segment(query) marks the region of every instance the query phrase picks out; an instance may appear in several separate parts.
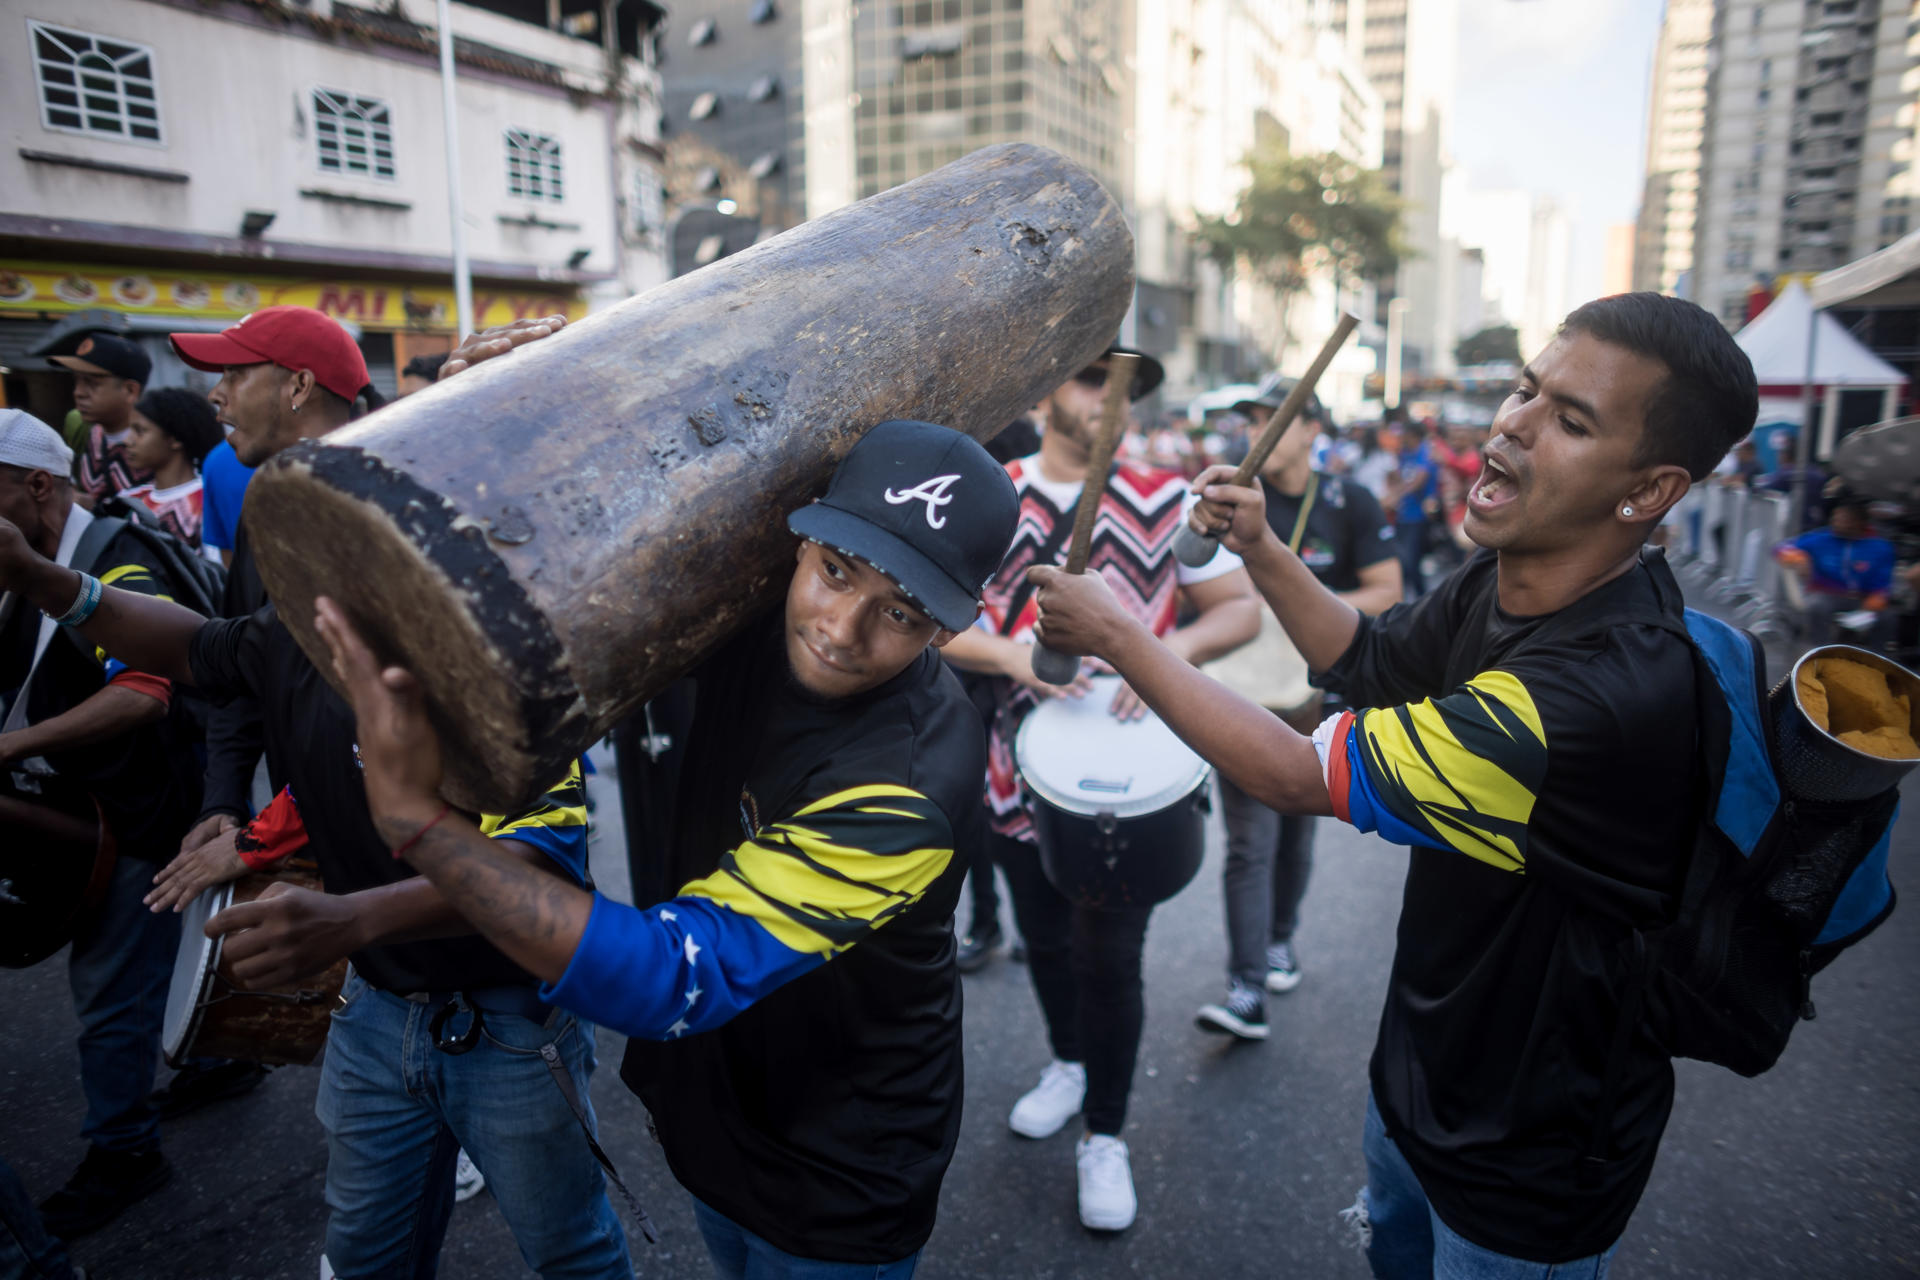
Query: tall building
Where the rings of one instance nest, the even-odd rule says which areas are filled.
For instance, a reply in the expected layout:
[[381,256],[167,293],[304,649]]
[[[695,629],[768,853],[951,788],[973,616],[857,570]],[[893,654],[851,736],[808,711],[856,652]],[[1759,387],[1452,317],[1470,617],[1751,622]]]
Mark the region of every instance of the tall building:
[[1751,0],[1721,0],[1716,8],[1694,253],[1693,297],[1733,327],[1744,321],[1750,291],[1772,286],[1780,275],[1822,272],[1875,251],[1903,235],[1913,212],[1916,95],[1920,95],[1920,44],[1910,29],[1910,6],[1895,0],[1830,0],[1802,6]]
[[1705,127],[1710,44],[1715,6],[1714,0],[1667,0],[1651,73],[1644,184],[1632,255],[1632,288],[1672,294],[1691,267],[1700,170],[1700,156]]
[[[1365,73],[1382,100],[1383,114],[1383,172],[1408,206],[1403,233],[1413,253],[1398,270],[1391,293],[1407,302],[1403,360],[1408,372],[1451,373],[1458,322],[1452,302],[1455,286],[1452,254],[1442,242],[1443,184],[1450,164],[1447,143],[1454,89],[1458,27],[1458,0],[1328,0],[1329,21],[1361,49]],[[1387,297],[1383,290],[1381,315],[1384,320]]]
[[[8,7],[0,70],[7,147],[0,160],[0,347],[7,401],[60,418],[70,383],[29,353],[77,326],[125,331],[154,352],[158,383],[192,380],[162,338],[169,329],[222,328],[259,307],[285,301],[317,307],[352,325],[382,391],[409,355],[447,350],[456,336],[442,89],[432,0],[390,0],[376,8],[326,0],[270,10],[248,0],[68,0],[56,6]],[[645,0],[623,6],[591,0],[463,0],[452,5],[462,195],[477,325],[557,312],[575,314],[663,279],[656,219],[658,87],[651,36],[662,11]]]
[[1132,157],[1125,138],[1130,106],[1127,6],[1095,0],[913,0],[855,4],[847,0],[690,0],[674,6],[675,34],[666,43],[664,65],[670,200],[679,206],[724,200],[770,229],[782,229],[931,171],[983,145],[1027,140],[1049,146],[1085,164],[1124,202]]
[[[1172,402],[1222,382],[1252,380],[1277,364],[1292,373],[1303,369],[1335,323],[1341,306],[1371,306],[1365,281],[1348,281],[1339,293],[1331,277],[1312,278],[1282,317],[1269,291],[1252,279],[1223,272],[1196,250],[1191,234],[1199,217],[1228,214],[1248,178],[1242,159],[1257,146],[1277,144],[1296,154],[1336,153],[1370,169],[1381,162],[1381,106],[1343,34],[1314,19],[1314,7],[1301,3],[1251,6],[1227,0],[1137,0],[1132,118],[1133,219],[1138,251],[1139,294],[1130,337],[1166,363]],[[1326,379],[1326,398],[1336,403],[1358,403],[1371,355],[1350,347]]]

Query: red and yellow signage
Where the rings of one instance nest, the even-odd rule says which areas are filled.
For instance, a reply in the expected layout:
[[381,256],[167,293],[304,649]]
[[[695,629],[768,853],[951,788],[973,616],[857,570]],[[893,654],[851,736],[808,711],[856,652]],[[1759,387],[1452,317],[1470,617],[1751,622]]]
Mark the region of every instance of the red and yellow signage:
[[[311,307],[367,330],[454,333],[456,304],[451,287],[352,280],[223,275],[195,272],[0,260],[0,312],[72,312],[100,308],[135,314],[236,320],[264,306],[291,304]],[[474,289],[475,327],[483,328],[527,317],[562,314],[574,319],[586,313],[577,292],[499,290],[480,285]]]

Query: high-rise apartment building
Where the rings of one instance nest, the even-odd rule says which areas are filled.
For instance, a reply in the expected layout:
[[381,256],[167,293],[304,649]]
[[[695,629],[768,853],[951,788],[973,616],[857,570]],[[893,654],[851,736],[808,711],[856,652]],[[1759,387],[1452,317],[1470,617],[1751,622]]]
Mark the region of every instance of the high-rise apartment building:
[[1673,294],[1691,268],[1700,170],[1700,157],[1706,119],[1709,53],[1715,0],[1667,0],[1651,76],[1646,151],[1646,177],[1634,236],[1632,287]]
[[[1135,74],[1131,113],[1133,197],[1130,207],[1138,250],[1139,297],[1131,337],[1166,363],[1170,388],[1184,394],[1225,381],[1250,380],[1277,364],[1293,372],[1304,366],[1335,323],[1340,306],[1356,306],[1365,282],[1349,281],[1338,299],[1332,278],[1313,278],[1281,316],[1271,292],[1247,276],[1225,273],[1198,252],[1190,234],[1201,216],[1221,217],[1231,210],[1248,176],[1242,160],[1257,147],[1275,143],[1296,154],[1336,153],[1370,169],[1381,162],[1381,106],[1343,32],[1328,29],[1320,6],[1302,2],[1252,6],[1229,0],[1136,0]],[[1371,356],[1355,348],[1331,372],[1323,389],[1334,402],[1358,402]]]
[[[1397,272],[1392,294],[1407,301],[1403,361],[1410,372],[1451,373],[1458,320],[1452,300],[1457,284],[1450,266],[1457,252],[1442,243],[1442,186],[1449,163],[1446,140],[1454,88],[1458,18],[1457,0],[1328,0],[1328,20],[1361,50],[1365,73],[1381,98],[1383,110],[1383,172],[1408,206],[1402,231],[1413,253]],[[1383,291],[1381,316],[1385,317],[1386,297]]]
[[1920,43],[1911,29],[1910,5],[1894,0],[1819,0],[1803,4],[1763,0],[1721,0],[1716,6],[1694,251],[1694,298],[1734,327],[1745,319],[1747,293],[1757,284],[1771,286],[1780,275],[1822,272],[1875,251],[1904,234],[1913,210],[1916,94],[1920,94]]
[[848,0],[690,0],[674,7],[676,33],[666,44],[668,154],[683,182],[670,195],[681,200],[724,200],[768,227],[782,228],[922,175],[986,144],[1027,140],[1049,146],[1089,166],[1124,202],[1131,158],[1125,137],[1130,107],[1127,6],[1096,0],[911,0],[855,4]]

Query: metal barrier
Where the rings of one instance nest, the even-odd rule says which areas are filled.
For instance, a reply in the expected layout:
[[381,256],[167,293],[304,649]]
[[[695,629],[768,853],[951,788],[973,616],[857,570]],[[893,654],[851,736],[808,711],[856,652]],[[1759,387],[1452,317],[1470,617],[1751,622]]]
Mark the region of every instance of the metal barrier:
[[1692,489],[1676,507],[1675,536],[1669,548],[1669,558],[1689,591],[1733,608],[1739,622],[1765,637],[1786,632],[1792,611],[1782,597],[1782,569],[1772,556],[1773,548],[1787,536],[1792,502],[1786,495],[1711,484]]

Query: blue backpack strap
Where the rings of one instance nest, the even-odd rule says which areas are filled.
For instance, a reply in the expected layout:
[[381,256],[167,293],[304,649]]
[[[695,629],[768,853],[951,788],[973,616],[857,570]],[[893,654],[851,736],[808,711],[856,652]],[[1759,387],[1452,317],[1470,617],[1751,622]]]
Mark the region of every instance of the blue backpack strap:
[[1686,627],[1700,656],[1722,694],[1729,716],[1727,748],[1724,761],[1709,760],[1720,772],[1713,822],[1744,856],[1750,857],[1783,801],[1774,766],[1763,692],[1764,662],[1753,639],[1746,632],[1689,607],[1685,612]]

